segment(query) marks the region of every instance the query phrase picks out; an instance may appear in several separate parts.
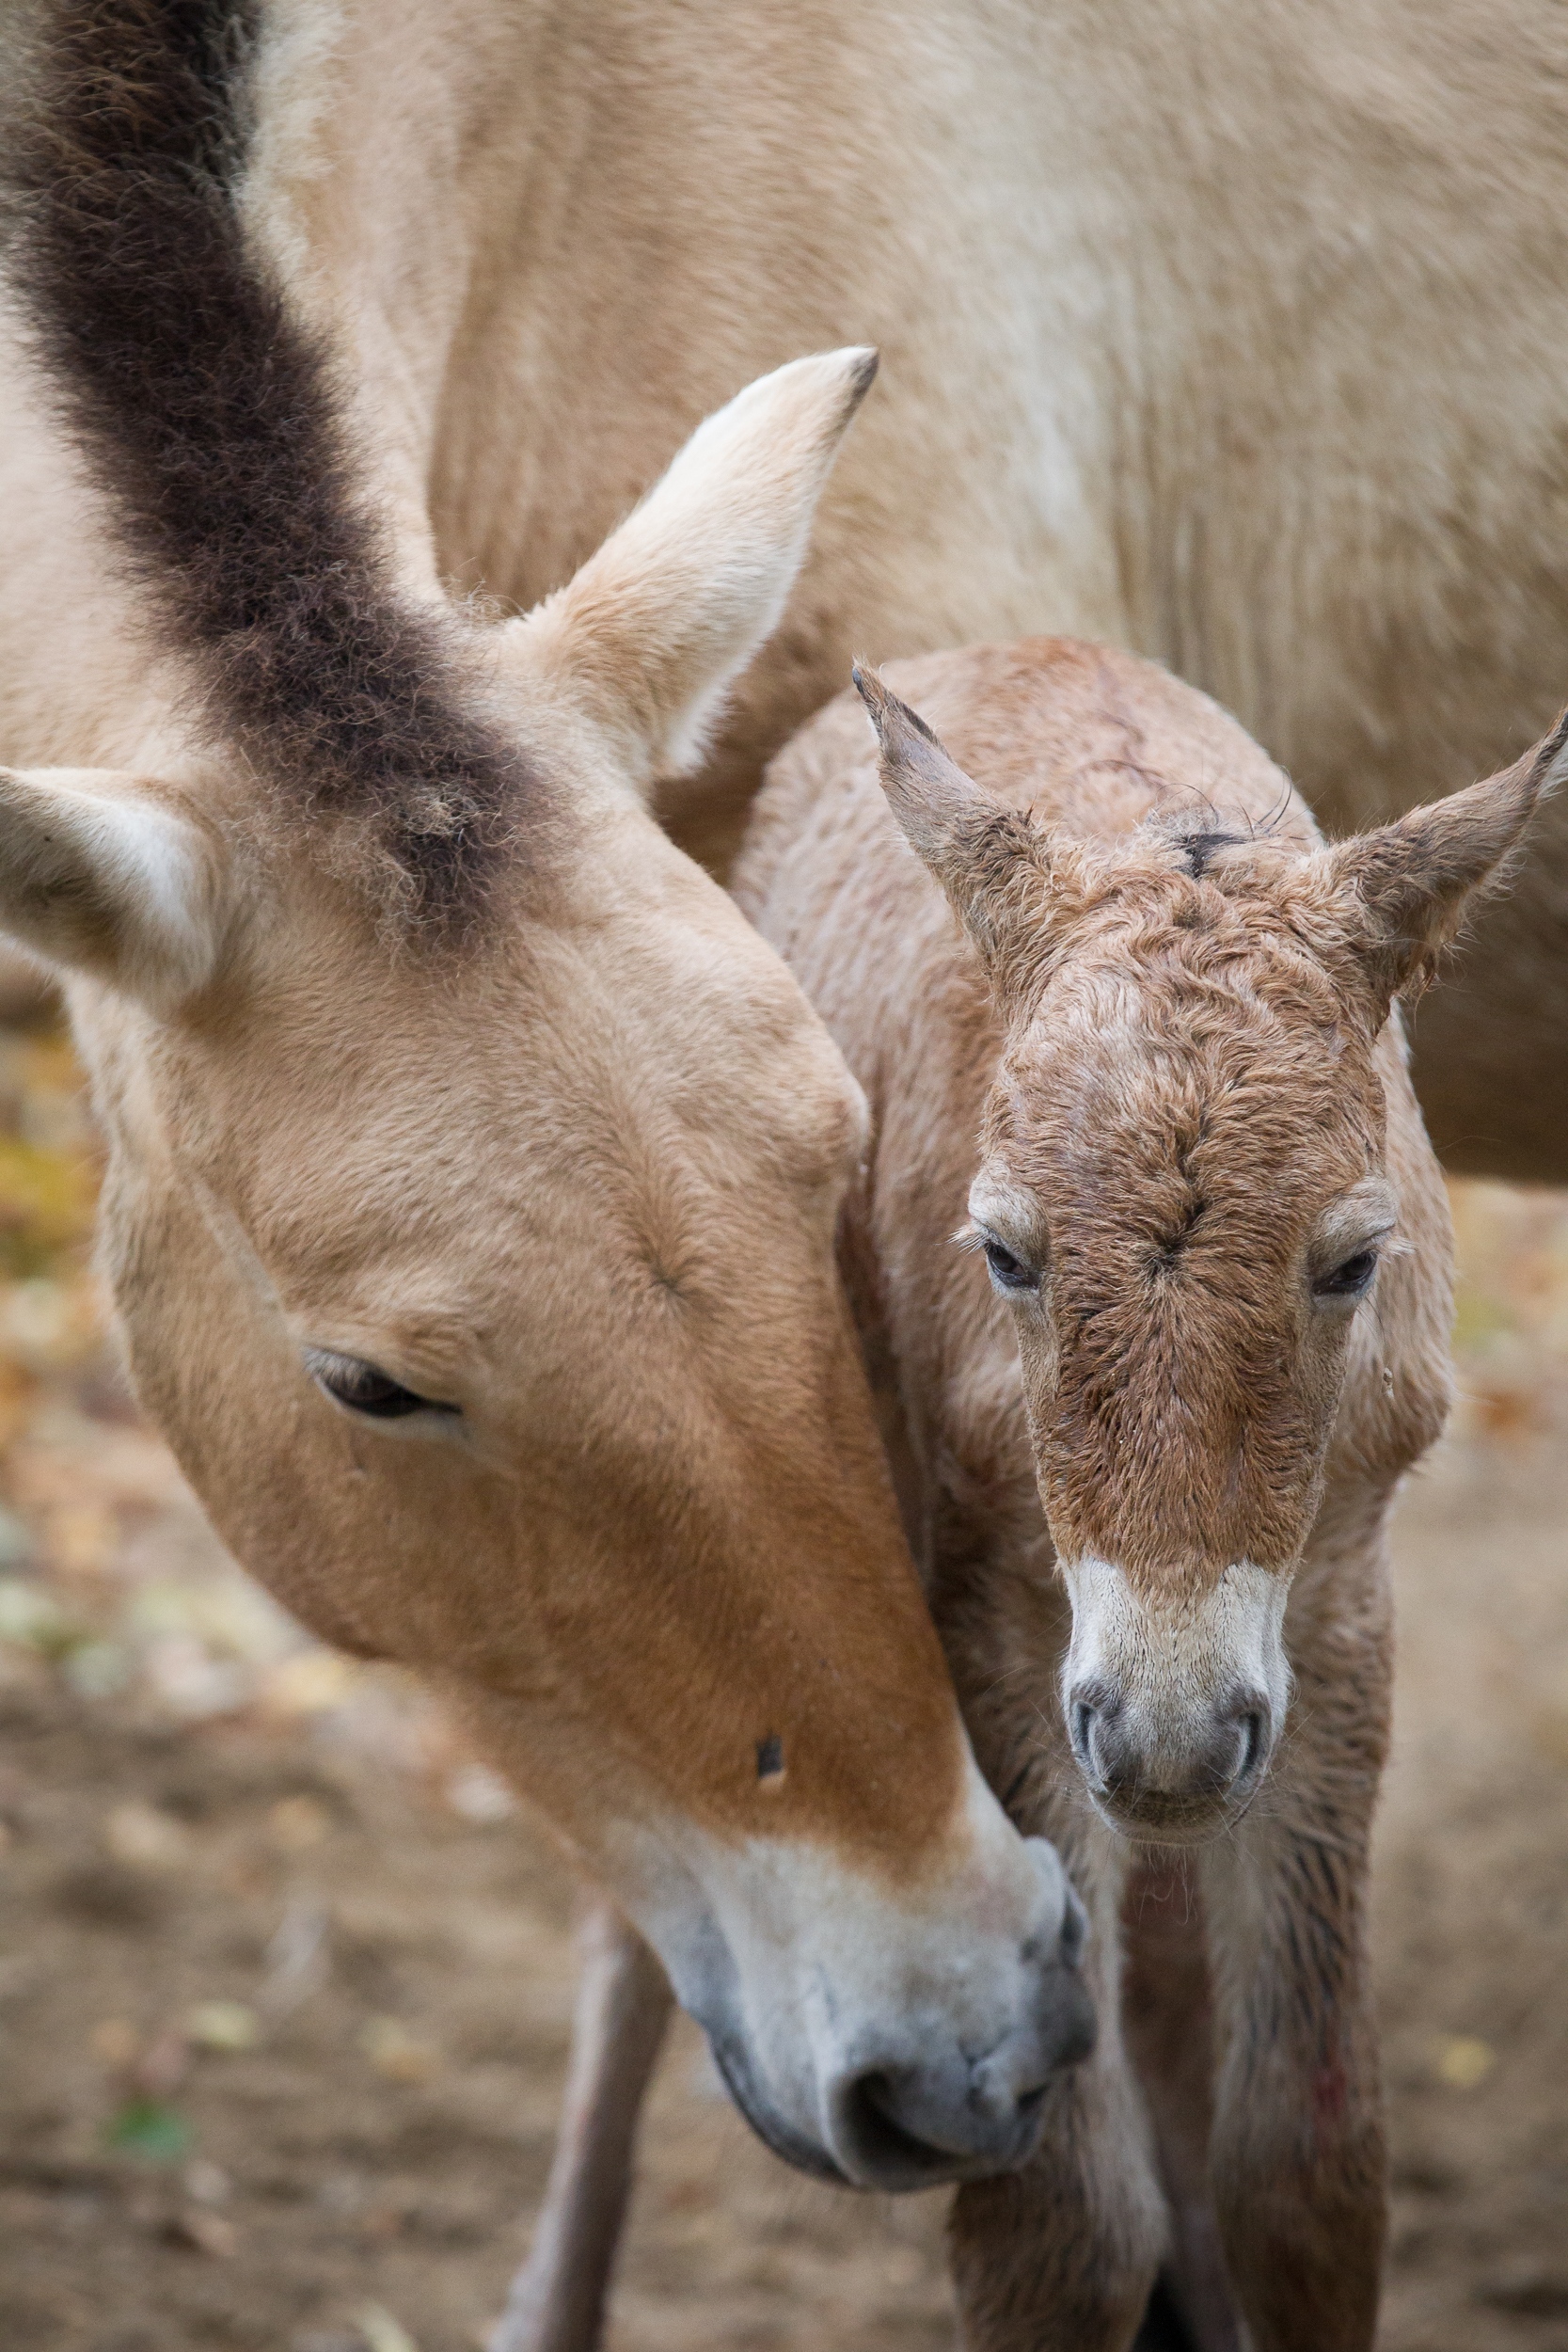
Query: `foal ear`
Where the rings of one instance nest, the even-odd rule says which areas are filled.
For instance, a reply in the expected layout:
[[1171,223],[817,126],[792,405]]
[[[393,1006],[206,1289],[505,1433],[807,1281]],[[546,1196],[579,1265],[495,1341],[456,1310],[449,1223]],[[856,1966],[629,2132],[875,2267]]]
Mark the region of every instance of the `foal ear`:
[[1470,894],[1506,871],[1541,798],[1568,772],[1568,716],[1566,711],[1552,732],[1511,769],[1322,852],[1334,882],[1354,898],[1363,929],[1361,952],[1375,992],[1385,1005],[1400,992],[1415,994],[1432,979],[1442,951],[1459,930]]
[[880,752],[879,778],[895,821],[946,895],[991,973],[1000,981],[1010,950],[1027,937],[1038,943],[1042,924],[1053,904],[1050,846],[1027,813],[1006,807],[983,790],[959,768],[924,720],[887,688],[875,670],[857,661],[851,676],[876,728]]
[[513,627],[515,646],[568,686],[575,700],[617,736],[638,784],[698,765],[731,685],[778,624],[805,554],[814,513],[841,440],[875,376],[879,356],[870,348],[851,348],[797,360],[754,382],[699,427],[653,490],[564,588]]
[[42,769],[28,771],[0,770],[0,929],[51,963],[109,982],[163,1013],[210,979],[220,949],[227,895],[221,852],[205,827],[175,812],[160,790],[114,771]]

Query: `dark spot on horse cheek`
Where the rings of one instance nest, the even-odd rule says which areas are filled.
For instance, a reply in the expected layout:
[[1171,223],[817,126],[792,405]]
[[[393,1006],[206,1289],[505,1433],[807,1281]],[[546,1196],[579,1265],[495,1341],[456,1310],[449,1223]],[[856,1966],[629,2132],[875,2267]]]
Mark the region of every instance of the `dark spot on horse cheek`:
[[756,1764],[758,1780],[764,1782],[782,1779],[785,1770],[782,1739],[776,1734],[769,1734],[756,1744]]

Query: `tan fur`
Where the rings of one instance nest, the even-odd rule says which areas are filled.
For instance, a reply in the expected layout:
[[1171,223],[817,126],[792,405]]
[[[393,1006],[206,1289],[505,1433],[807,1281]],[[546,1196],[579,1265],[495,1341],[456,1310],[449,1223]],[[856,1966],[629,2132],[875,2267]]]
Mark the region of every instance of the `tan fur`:
[[[936,744],[871,680],[888,795],[918,858],[890,826],[865,718],[843,696],[774,763],[736,882],[742,902],[806,985],[873,1104],[874,1145],[846,1228],[844,1256],[917,1552],[983,1764],[1018,1820],[1057,1838],[1095,1919],[1098,1994],[1113,2017],[1132,1848],[1105,1821],[1146,1838],[1229,1834],[1164,1866],[1186,1876],[1207,1921],[1215,2042],[1211,2183],[1231,2282],[1257,2352],[1363,2352],[1371,2342],[1383,2216],[1377,2078],[1362,1945],[1367,1836],[1386,1735],[1389,1644],[1382,1533],[1396,1484],[1442,1425],[1451,1255],[1443,1190],[1406,1076],[1385,925],[1393,869],[1435,930],[1452,918],[1423,819],[1327,852],[1282,775],[1215,706],[1157,671],[1102,647],[1047,640],[898,664],[888,678],[942,739]],[[969,2341],[992,2352],[1069,2343],[1076,2352],[1122,2352],[1139,2321],[1169,2224],[1148,2111],[1125,2042],[1109,2024],[1092,2069],[1053,2092],[1045,2155],[1018,2182],[960,2196],[955,2246]],[[1160,1785],[1089,1793],[1069,1734],[1072,1625],[1052,1557],[1118,1562],[1158,1685],[1242,1560],[1291,1589],[1285,1638],[1295,1692],[1272,1772],[1238,1809],[1206,1783],[1164,1812]],[[1213,2284],[1182,2101],[1149,2086],[1184,2240],[1178,2272],[1196,2325]],[[1365,1305],[1321,1312],[1312,1285],[1392,1185],[1399,1219]],[[1167,1977],[1163,2026],[1143,1999],[1135,2050],[1180,2076],[1211,1996],[1190,1967]],[[1042,1279],[1004,1305],[956,1236],[973,1182],[976,1218],[991,1212]],[[1471,831],[1467,882],[1490,868],[1525,820],[1515,777],[1441,806]],[[972,936],[961,936],[921,859],[942,877]],[[1205,2344],[1232,2342],[1211,2308]]]
[[[842,683],[847,660],[1063,628],[1157,658],[1238,712],[1335,829],[1366,822],[1493,769],[1537,735],[1564,697],[1567,358],[1558,289],[1568,277],[1568,164],[1556,96],[1560,38],[1551,0],[1267,0],[1247,8],[1078,0],[990,11],[968,0],[800,0],[784,13],[743,0],[596,0],[539,11],[475,0],[278,0],[253,201],[284,262],[343,344],[412,569],[526,608],[571,574],[699,417],[738,383],[797,352],[856,339],[883,348],[884,390],[838,479],[785,628],[746,686],[710,767],[664,802],[717,857],[735,835],[764,756]],[[1486,916],[1464,973],[1422,1008],[1417,1066],[1435,1140],[1451,1165],[1549,1182],[1568,1177],[1568,803],[1558,803],[1509,902]],[[8,676],[58,675],[76,712],[105,673],[95,635],[72,655],[51,559],[12,574],[28,653]]]
[[[1563,696],[1568,482],[1561,461],[1568,374],[1558,288],[1568,277],[1568,169],[1555,99],[1559,34],[1549,0],[1401,0],[1137,8],[1093,0],[988,12],[964,0],[756,8],[746,0],[601,0],[538,12],[473,0],[272,0],[252,205],[281,267],[340,344],[408,577],[527,608],[571,575],[703,412],[764,366],[849,337],[882,346],[884,389],[837,482],[784,628],[746,685],[708,768],[663,795],[684,835],[721,865],[767,754],[839,686],[857,645],[878,658],[1053,628],[1108,637],[1161,660],[1236,709],[1333,826],[1364,823],[1497,765],[1536,734]],[[1512,898],[1482,920],[1475,955],[1422,1009],[1417,1069],[1437,1144],[1452,1166],[1556,1182],[1567,1175],[1568,803],[1557,804]],[[0,593],[0,748],[15,761],[112,759],[150,681],[116,641],[114,607],[60,461],[8,392],[0,484],[11,558]]]
[[[667,1804],[726,1835],[837,1819],[903,1867],[956,1800],[958,1768],[936,1658],[906,1576],[824,1251],[836,1196],[856,1147],[857,1115],[825,1040],[718,891],[629,810],[602,809],[581,878],[520,909],[492,948],[429,970],[380,947],[371,915],[300,863],[278,882],[258,958],[165,1025],[80,987],[72,1004],[112,1147],[102,1244],[140,1390],[228,1539],[297,1614],[343,1647],[400,1658],[448,1678],[558,1824],[597,1858],[599,1814]],[[416,1445],[354,1422],[313,1391],[297,1362],[302,1339],[364,1356],[420,1392],[464,1405],[470,1440]],[[821,1665],[845,1675],[868,1639],[882,1657],[862,1710],[841,1710]],[[740,972],[730,1081],[716,1089],[714,996]],[[929,1763],[918,1776],[885,1772],[885,1724],[907,1723]],[[779,1733],[789,1767],[777,1793],[757,1782],[756,1741]],[[745,1126],[769,1136],[768,1178],[743,1168]],[[695,1619],[679,1598],[694,1578],[705,1596]],[[770,1344],[749,1371],[757,1317]]]
[[[60,965],[109,1146],[101,1247],[138,1391],[233,1551],[325,1639],[424,1673],[649,1938],[757,2127],[795,2161],[870,2185],[975,2174],[1029,2153],[1038,2081],[1088,2043],[1073,1905],[1053,1855],[1014,1835],[977,1773],[902,1533],[832,1253],[836,1212],[863,1144],[863,1102],[800,987],[723,892],[658,830],[641,789],[664,746],[691,736],[788,594],[821,482],[872,370],[853,349],[776,371],[715,417],[562,598],[463,646],[479,710],[548,784],[544,822],[529,808],[466,929],[391,927],[357,825],[295,801],[292,832],[242,757],[166,706],[126,771],[0,771],[0,924]],[[345,1365],[409,1407],[379,1421],[330,1388]]]

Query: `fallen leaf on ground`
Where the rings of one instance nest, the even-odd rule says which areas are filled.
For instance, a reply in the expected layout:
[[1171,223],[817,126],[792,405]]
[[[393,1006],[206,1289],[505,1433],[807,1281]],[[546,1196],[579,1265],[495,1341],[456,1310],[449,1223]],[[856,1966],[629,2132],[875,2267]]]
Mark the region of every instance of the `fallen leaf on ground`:
[[367,2302],[357,2313],[357,2324],[371,2352],[420,2352],[416,2341],[395,2317],[381,2305]]
[[1496,2061],[1496,2052],[1488,2043],[1477,2038],[1465,2036],[1440,2036],[1433,2043],[1433,2054],[1434,2070],[1440,2081],[1449,2088],[1466,2091],[1476,2089],[1491,2071]]
[[305,1851],[324,1841],[332,1830],[332,1819],[326,1808],[317,1799],[302,1794],[281,1800],[271,1807],[267,1819],[267,1839],[278,1851],[291,1852]]
[[128,2066],[135,2058],[141,2045],[140,2036],[135,2026],[124,2018],[109,2018],[102,2021],[93,2027],[90,2037],[90,2045],[95,2055],[105,2064],[117,2067]]
[[177,2164],[189,2154],[194,2137],[191,2125],[178,2109],[161,2101],[144,2097],[125,2103],[105,2127],[104,2139],[109,2148],[150,2165]]
[[342,1702],[352,1685],[355,1671],[349,1660],[325,1650],[308,1650],[283,1660],[268,1671],[261,1694],[261,1703],[265,1712],[290,1718],[329,1711]]
[[197,2004],[188,2016],[185,2028],[191,2041],[204,2049],[226,2052],[245,2051],[255,2046],[261,2037],[261,2022],[256,2011],[246,2004],[231,2000],[212,2000]]
[[113,1806],[105,1820],[103,1841],[114,1859],[139,1868],[165,1869],[178,1867],[188,1856],[192,1842],[189,1829],[172,1816],[139,1800],[131,1800]]
[[362,2030],[359,2043],[377,2073],[387,2079],[410,2084],[427,2081],[440,2069],[439,2054],[410,2033],[406,2026],[395,2018],[384,2016],[369,2020]]
[[133,2078],[135,2089],[147,2097],[157,2100],[166,2099],[179,2086],[188,2071],[190,2062],[190,2046],[183,2031],[171,2026],[157,2033],[135,2062]]
[[166,2221],[162,2233],[167,2242],[219,2259],[229,2259],[235,2252],[238,2241],[235,2224],[213,2212],[189,2207],[179,2212]]

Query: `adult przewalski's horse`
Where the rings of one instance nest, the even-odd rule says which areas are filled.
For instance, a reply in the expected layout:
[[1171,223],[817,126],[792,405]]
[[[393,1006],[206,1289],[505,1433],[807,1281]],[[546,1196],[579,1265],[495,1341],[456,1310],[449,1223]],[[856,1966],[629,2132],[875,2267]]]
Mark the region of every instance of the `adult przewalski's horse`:
[[978,2173],[1028,2153],[1048,2074],[1087,2038],[1073,1913],[1055,1857],[1017,1838],[976,1772],[901,1533],[832,1256],[835,1211],[863,1135],[860,1095],[786,969],[647,814],[647,779],[695,755],[724,689],[777,619],[798,567],[816,495],[874,364],[858,349],[788,365],[710,419],[608,545],[536,613],[485,629],[455,613],[365,492],[325,354],[256,258],[234,197],[245,86],[209,38],[226,14],[149,1],[66,10],[30,134],[12,153],[24,201],[15,277],[63,441],[78,450],[79,546],[91,548],[90,646],[68,707],[37,678],[7,703],[10,756],[0,777],[0,925],[62,968],[109,1143],[103,1248],[138,1389],[234,1551],[327,1640],[423,1670],[648,1935],[757,2128],[796,2162],[869,2185]]
[[[1019,1824],[1054,1838],[1088,1904],[1101,2041],[1090,2064],[1049,2091],[1042,2154],[1012,2182],[960,2191],[954,2241],[966,2342],[979,2352],[1126,2352],[1158,2268],[1198,2352],[1369,2352],[1384,2228],[1383,2144],[1363,1914],[1370,1822],[1386,1740],[1390,1656],[1384,1532],[1397,1484],[1439,1430],[1448,1403],[1451,1246],[1443,1186],[1408,1080],[1398,996],[1418,994],[1474,889],[1510,857],[1545,785],[1568,765],[1563,726],[1513,771],[1328,849],[1281,771],[1205,696],[1118,651],[1059,639],[927,658],[891,673],[921,715],[863,675],[882,760],[852,694],[831,705],[773,763],[735,881],[738,898],[804,984],[870,1099],[872,1143],[843,1224],[842,1257],[910,1534],[983,1766]],[[587,1973],[562,2157],[497,2352],[589,2352],[633,2114],[668,2001],[624,1931]]]
[[[861,0],[850,9],[821,0],[254,0],[261,52],[245,200],[290,288],[329,336],[407,570],[530,607],[572,575],[699,421],[742,383],[801,352],[863,342],[882,347],[885,389],[835,476],[799,592],[704,766],[660,803],[711,840],[723,814],[733,841],[766,756],[841,686],[856,645],[879,658],[1055,628],[1112,639],[1162,660],[1234,709],[1339,831],[1468,779],[1539,733],[1558,706],[1568,626],[1568,169],[1560,24],[1555,0],[1169,0],[1156,12],[1131,0]],[[1436,1142],[1452,1166],[1549,1181],[1568,1180],[1568,804],[1555,806],[1506,913],[1478,925],[1476,953],[1422,1007],[1416,1066]],[[8,414],[0,443],[9,572],[0,595],[0,701],[27,711],[63,760],[139,687],[103,660],[97,572],[46,421]],[[191,1],[182,11],[227,24],[248,10]]]

